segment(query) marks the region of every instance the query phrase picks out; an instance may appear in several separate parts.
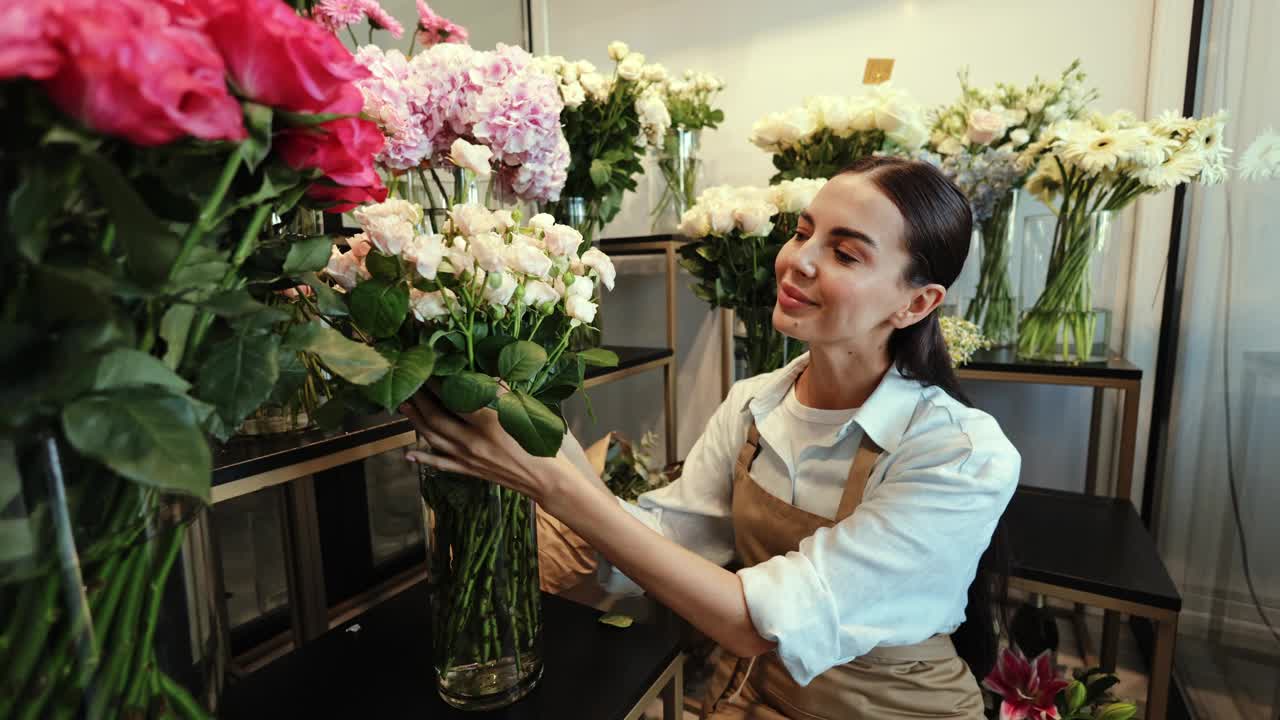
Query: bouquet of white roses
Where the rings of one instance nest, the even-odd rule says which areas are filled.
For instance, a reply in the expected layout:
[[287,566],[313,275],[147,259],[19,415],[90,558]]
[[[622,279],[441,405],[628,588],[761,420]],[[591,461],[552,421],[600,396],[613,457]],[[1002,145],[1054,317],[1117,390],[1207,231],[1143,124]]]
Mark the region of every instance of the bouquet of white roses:
[[865,95],[849,97],[823,96],[809,98],[804,105],[779,113],[771,113],[754,124],[750,141],[758,147],[773,154],[773,163],[778,172],[771,178],[770,183],[806,177],[828,178],[863,157],[879,154],[911,154],[923,147],[929,135],[923,111],[908,94],[885,83],[871,87]]
[[772,328],[772,315],[776,299],[775,257],[794,232],[798,217],[825,183],[825,179],[797,179],[766,188],[718,186],[703,192],[694,206],[684,214],[679,232],[695,241],[682,245],[680,263],[696,280],[692,291],[711,306],[732,309],[743,322],[747,333],[745,350],[748,370],[752,375],[776,369],[784,363],[787,349],[787,340]]
[[[326,272],[342,293],[329,321],[377,348],[392,367],[380,381],[331,401],[359,407],[359,397],[385,408],[397,408],[434,376],[442,405],[456,413],[468,413],[494,407],[501,425],[531,455],[554,456],[567,430],[559,405],[583,386],[586,365],[615,365],[618,358],[606,350],[567,351],[572,331],[595,320],[596,306],[590,299],[597,283],[611,289],[616,275],[608,256],[593,248],[578,257],[581,234],[543,214],[522,223],[517,211],[492,212],[478,205],[456,205],[438,234],[424,226],[422,208],[398,198],[354,212],[364,232],[352,238],[347,252],[334,250]],[[512,682],[536,679],[538,666],[539,609],[536,543],[532,502],[498,485],[437,472],[424,472],[421,491],[430,510],[429,564],[435,614],[435,660],[442,694],[459,699],[495,693],[489,677],[499,666]]]
[[1018,163],[1019,153],[1050,123],[1078,118],[1098,93],[1084,86],[1085,76],[1077,59],[1055,79],[1046,82],[1038,77],[1025,87],[1001,82],[992,88],[976,88],[970,84],[967,69],[959,72],[962,94],[956,102],[933,111],[927,158],[936,163],[970,199],[975,226],[981,230],[982,250],[979,278],[975,296],[965,312],[967,320],[980,324],[985,334],[1001,344],[1013,343],[1017,319],[1014,292],[1008,270],[1011,257],[1009,215],[1015,210],[1013,190],[1022,186],[1028,174]]
[[1044,292],[1024,317],[1019,329],[1018,354],[1031,357],[1051,355],[1060,335],[1064,354],[1076,360],[1089,357],[1095,329],[1089,274],[1090,260],[1101,234],[1094,228],[1098,220],[1126,207],[1139,196],[1171,189],[1184,183],[1218,184],[1227,177],[1226,160],[1231,151],[1222,142],[1226,113],[1222,111],[1202,119],[1184,118],[1170,111],[1151,121],[1141,121],[1126,110],[1107,115],[1092,113],[1084,120],[1057,122],[1025,149],[1019,161],[1023,169],[1032,170],[1026,189],[1047,204],[1060,201]]
[[[569,61],[559,56],[539,57],[537,62],[542,71],[556,80],[564,106],[559,120],[571,154],[567,179],[558,201],[543,207],[558,220],[570,222],[582,233],[588,245],[595,233],[616,216],[621,207],[623,193],[637,189],[635,177],[643,172],[641,159],[646,149],[660,145],[672,122],[659,86],[667,79],[666,69],[658,64],[646,64],[644,54],[630,51],[625,43],[615,41],[609,45],[609,56],[616,64],[613,75],[603,75],[588,61]],[[575,197],[586,206],[579,209],[570,207]]]

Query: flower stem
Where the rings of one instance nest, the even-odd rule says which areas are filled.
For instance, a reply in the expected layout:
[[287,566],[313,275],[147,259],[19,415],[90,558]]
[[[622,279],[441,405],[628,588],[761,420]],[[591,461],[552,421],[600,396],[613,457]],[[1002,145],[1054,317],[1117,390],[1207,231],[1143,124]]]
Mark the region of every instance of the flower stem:
[[240,145],[229,155],[213,191],[205,203],[196,221],[188,229],[183,239],[180,251],[169,271],[169,280],[173,279],[179,269],[183,267],[195,247],[212,225],[239,167],[243,157],[243,145]]

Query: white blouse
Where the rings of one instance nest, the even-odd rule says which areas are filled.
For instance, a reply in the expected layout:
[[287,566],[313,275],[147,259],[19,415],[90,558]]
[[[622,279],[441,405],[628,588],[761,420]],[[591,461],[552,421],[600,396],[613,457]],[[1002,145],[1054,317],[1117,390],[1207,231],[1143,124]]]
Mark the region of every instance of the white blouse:
[[[960,403],[938,387],[925,387],[891,369],[862,407],[853,411],[821,411],[799,405],[791,388],[809,361],[807,353],[780,370],[736,383],[689,454],[680,480],[622,505],[655,531],[722,566],[736,557],[731,504],[734,463],[754,418],[763,442],[751,472],[764,490],[809,512],[833,519],[864,431],[884,451],[872,470],[861,504],[850,517],[803,540],[798,550],[739,571],[752,623],[761,636],[776,643],[780,659],[796,681],[805,686],[824,671],[862,656],[877,646],[909,645],[956,629],[963,620],[968,586],[1019,479],[1020,456],[990,415]],[[601,582],[612,592],[640,592],[639,587],[601,559]],[[826,434],[814,429],[840,412],[847,418]],[[808,434],[808,447],[793,448],[794,435]]]

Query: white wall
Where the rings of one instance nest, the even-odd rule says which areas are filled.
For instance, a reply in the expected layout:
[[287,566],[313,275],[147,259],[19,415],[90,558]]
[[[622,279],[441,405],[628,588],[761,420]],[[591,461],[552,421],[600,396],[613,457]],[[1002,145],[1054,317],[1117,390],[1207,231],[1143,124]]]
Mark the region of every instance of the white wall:
[[[1070,6],[1041,0],[879,0],[701,1],[533,0],[534,51],[588,59],[603,67],[609,65],[605,46],[617,38],[676,72],[690,67],[719,73],[729,84],[721,102],[727,117],[720,129],[703,136],[705,184],[765,184],[771,172],[769,157],[746,141],[752,123],[762,115],[800,103],[807,95],[858,93],[867,57],[895,57],[894,82],[928,105],[949,101],[959,92],[955,72],[967,64],[974,83],[1027,82],[1035,75],[1052,76],[1078,56],[1101,94],[1099,109],[1128,108],[1145,115],[1181,105],[1181,89],[1174,80],[1184,72],[1190,0],[1083,0]],[[1083,487],[1091,392],[1083,389],[973,383],[969,389],[977,402],[995,414],[1024,455],[1024,483],[1075,489]],[[1135,228],[1133,211],[1122,218],[1107,259],[1110,281],[1098,294],[1118,314],[1112,341],[1148,373],[1135,477],[1141,479],[1158,307],[1152,308],[1168,235],[1168,209],[1141,210],[1142,226]],[[718,344],[705,341],[719,328],[696,300],[686,297],[680,308],[682,336],[691,333],[700,344],[697,354],[682,349],[680,451],[685,454],[718,401]],[[661,336],[661,296],[642,284],[621,286],[605,304],[606,342],[623,342],[631,332]],[[650,387],[620,385],[595,391],[597,413],[604,407],[626,407],[624,417],[602,417],[594,432],[581,422],[588,439],[615,427],[631,434],[661,427],[660,406]],[[648,178],[604,235],[645,234],[653,179]],[[1126,324],[1128,308],[1145,301],[1138,327],[1131,331]]]

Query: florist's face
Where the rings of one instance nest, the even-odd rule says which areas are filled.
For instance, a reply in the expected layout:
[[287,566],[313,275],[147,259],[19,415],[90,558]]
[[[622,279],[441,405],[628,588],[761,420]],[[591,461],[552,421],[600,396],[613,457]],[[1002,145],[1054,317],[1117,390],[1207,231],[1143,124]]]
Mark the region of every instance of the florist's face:
[[806,212],[801,214],[796,233],[780,250],[775,265],[778,288],[773,320],[774,328],[813,347],[842,346],[861,353],[883,351],[893,330],[917,322],[939,303],[946,290],[937,285],[914,288],[903,279],[910,260],[905,242],[905,220],[897,208],[865,175],[845,174],[833,178],[817,194]]

